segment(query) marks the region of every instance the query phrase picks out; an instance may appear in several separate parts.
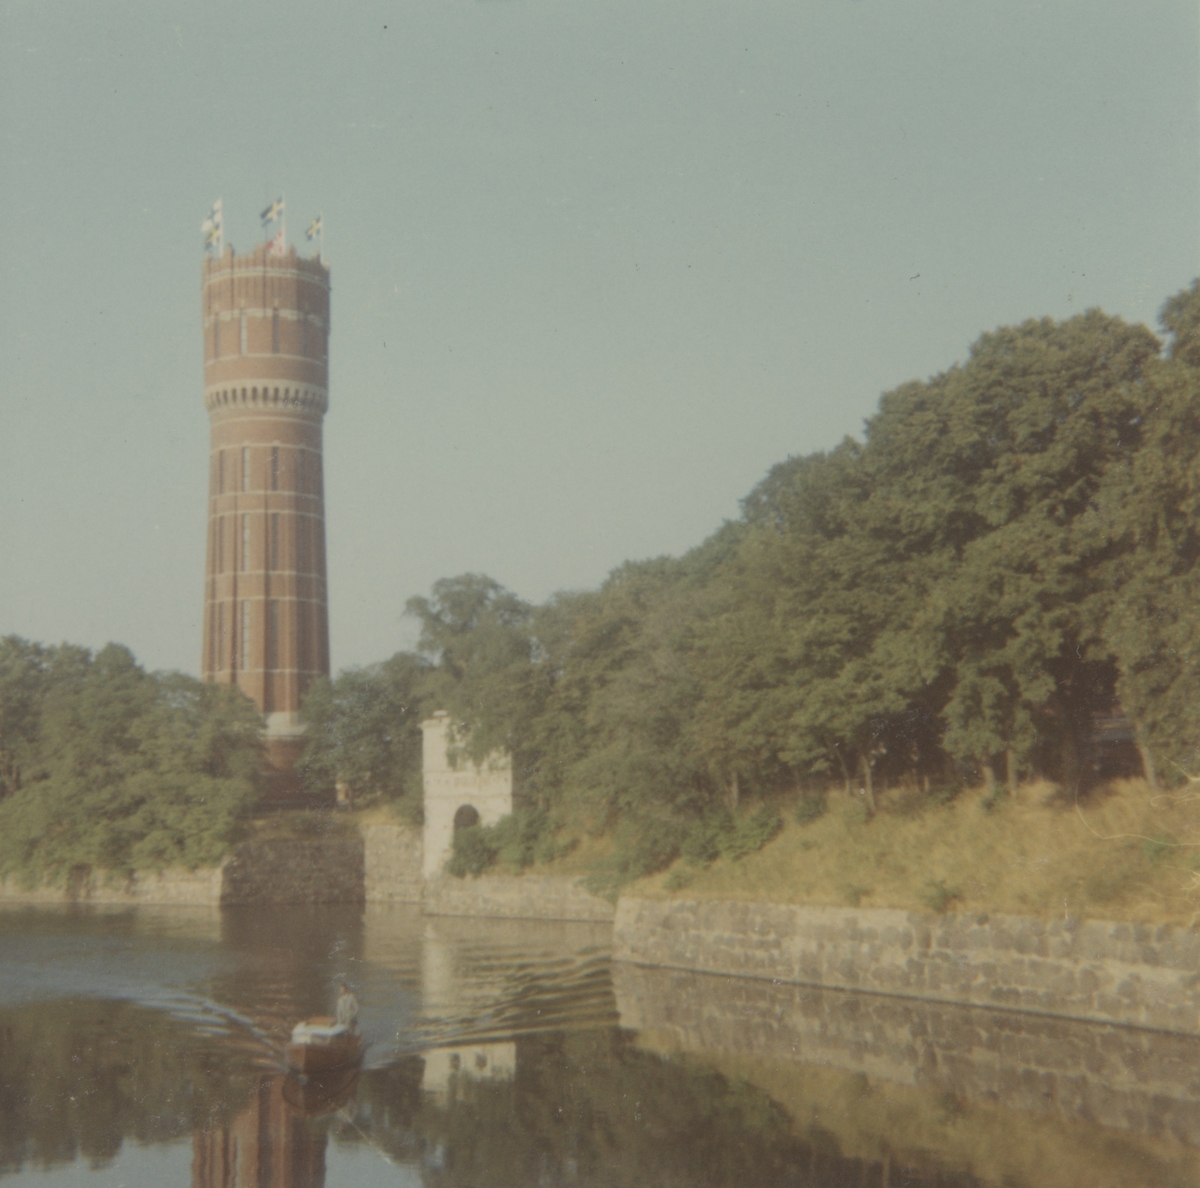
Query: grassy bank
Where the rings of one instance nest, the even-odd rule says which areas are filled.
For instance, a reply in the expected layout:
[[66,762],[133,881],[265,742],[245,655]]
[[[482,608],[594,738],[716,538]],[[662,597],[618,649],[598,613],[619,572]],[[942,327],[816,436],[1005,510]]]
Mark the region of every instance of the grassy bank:
[[822,814],[814,817],[811,801],[781,806],[786,826],[764,849],[733,862],[721,858],[705,868],[678,861],[666,872],[632,883],[626,893],[651,897],[705,898],[897,908],[926,911],[977,910],[1048,917],[1063,916],[1190,924],[1200,921],[1200,795],[1187,789],[1155,795],[1142,781],[1121,781],[1096,788],[1077,801],[1045,783],[1031,783],[989,805],[982,791],[965,792],[947,804],[932,804],[915,794],[896,791],[883,796],[878,815],[867,821],[862,803],[842,793],[830,794]]

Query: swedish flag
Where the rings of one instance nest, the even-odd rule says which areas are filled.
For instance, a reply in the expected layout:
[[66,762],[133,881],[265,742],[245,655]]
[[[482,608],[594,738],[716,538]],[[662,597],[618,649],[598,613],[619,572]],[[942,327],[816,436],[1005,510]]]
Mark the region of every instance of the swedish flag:
[[312,240],[323,232],[323,225],[322,216],[318,215],[312,222],[307,229],[306,236],[308,240]]
[[280,218],[284,212],[284,201],[282,197],[273,202],[266,208],[261,213],[260,217],[264,227]]

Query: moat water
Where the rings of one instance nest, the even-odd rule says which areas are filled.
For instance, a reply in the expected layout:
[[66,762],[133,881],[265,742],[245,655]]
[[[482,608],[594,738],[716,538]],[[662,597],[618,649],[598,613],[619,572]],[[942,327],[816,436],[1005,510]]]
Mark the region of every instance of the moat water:
[[[421,917],[417,909],[76,909],[0,908],[0,1176],[13,1185],[133,1188],[171,1184],[210,1188],[424,1185],[433,1188],[732,1186],[1011,1188],[1195,1188],[1200,1185],[1200,1040],[1153,1032],[611,964],[607,926]],[[356,989],[369,1050],[361,1070],[301,1082],[285,1073],[282,1047],[295,1020],[329,1011],[337,982],[344,978]]]

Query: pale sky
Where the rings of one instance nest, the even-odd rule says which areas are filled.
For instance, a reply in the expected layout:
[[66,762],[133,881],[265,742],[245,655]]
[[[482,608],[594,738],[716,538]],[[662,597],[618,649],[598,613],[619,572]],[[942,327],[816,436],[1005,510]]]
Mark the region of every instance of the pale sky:
[[683,552],[715,530],[774,463],[857,435],[882,391],[953,366],[982,331],[1033,316],[1066,317],[1092,306],[1155,326],[1158,306],[1200,272],[1199,21],[1195,0],[1152,3],[862,0],[553,2],[530,0],[277,4],[0,0],[0,633],[93,646],[122,641],[149,667],[199,671],[208,438],[202,395],[199,223],[219,196],[238,252],[260,241],[258,211],[283,194],[291,241],[321,211],[334,292],[325,463],[333,667],[381,660],[414,640],[403,603],[442,576],[484,571],[529,600],[596,585],[623,560]]

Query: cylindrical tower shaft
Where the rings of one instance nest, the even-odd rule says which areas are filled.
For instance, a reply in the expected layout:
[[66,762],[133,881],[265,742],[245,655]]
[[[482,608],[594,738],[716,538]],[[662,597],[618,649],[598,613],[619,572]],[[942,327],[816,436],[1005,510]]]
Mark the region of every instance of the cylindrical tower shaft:
[[202,671],[204,680],[236,683],[265,713],[268,760],[280,771],[290,771],[304,746],[299,702],[315,677],[330,674],[323,495],[322,424],[328,398],[329,271],[321,260],[271,254],[264,245],[249,255],[207,258],[203,271],[204,378],[211,433],[210,480]]

